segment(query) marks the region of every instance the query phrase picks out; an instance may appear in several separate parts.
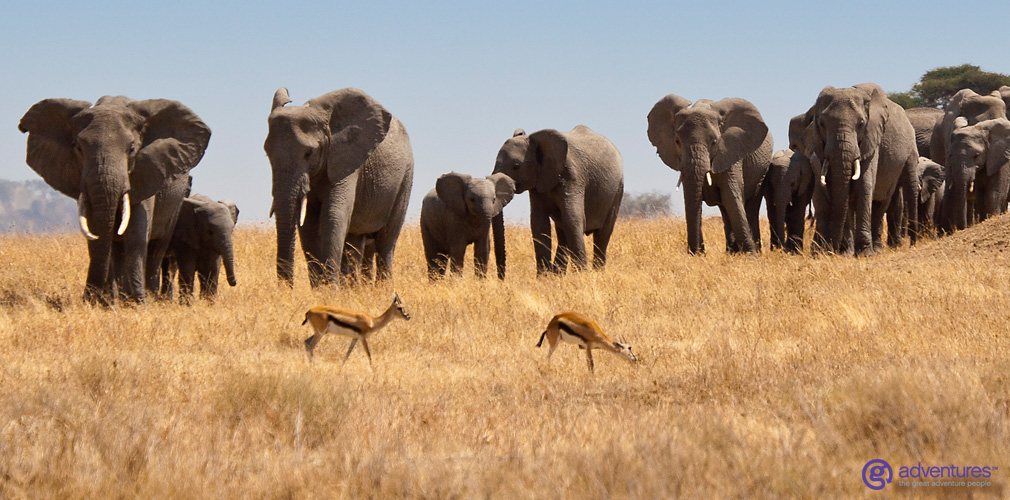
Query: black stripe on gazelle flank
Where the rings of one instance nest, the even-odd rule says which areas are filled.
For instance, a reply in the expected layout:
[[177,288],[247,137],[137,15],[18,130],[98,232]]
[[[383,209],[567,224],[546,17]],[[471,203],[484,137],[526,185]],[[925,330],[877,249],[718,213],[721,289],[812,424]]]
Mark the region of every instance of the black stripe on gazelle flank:
[[587,340],[584,335],[577,333],[573,328],[562,321],[558,321],[559,328],[570,335],[578,338],[582,340],[583,342],[588,344]]
[[360,334],[362,333],[362,329],[359,327],[348,323],[340,319],[333,315],[328,315],[328,320],[336,324],[341,327],[352,330]]

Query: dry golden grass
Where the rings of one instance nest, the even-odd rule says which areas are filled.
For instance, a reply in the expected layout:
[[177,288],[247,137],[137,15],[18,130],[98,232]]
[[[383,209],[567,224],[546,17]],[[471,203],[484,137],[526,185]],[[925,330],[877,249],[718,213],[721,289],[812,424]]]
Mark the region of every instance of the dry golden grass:
[[[80,236],[2,236],[0,245],[0,498],[326,498],[335,497],[644,498],[871,497],[860,476],[870,458],[905,464],[999,466],[988,488],[906,491],[911,495],[1010,495],[1010,337],[1008,331],[1010,252],[1004,252],[1010,223],[1005,216],[946,239],[868,259],[796,257],[767,252],[758,258],[723,255],[720,220],[707,220],[708,257],[689,257],[683,220],[620,221],[606,270],[536,280],[528,229],[509,229],[510,276],[506,282],[475,280],[469,261],[463,278],[428,284],[417,225],[403,230],[393,282],[348,289],[309,289],[303,263],[298,263],[294,290],[276,283],[272,230],[247,229],[236,232],[239,287],[224,287],[216,305],[198,301],[191,307],[156,302],[140,308],[95,309],[80,302],[87,256]],[[325,337],[310,364],[301,342],[311,331],[300,324],[308,307],[325,303],[381,312],[396,289],[414,320],[395,322],[372,338],[373,368],[359,347],[341,368],[346,338]],[[552,314],[573,309],[592,315],[612,338],[627,338],[642,360],[636,366],[601,351],[592,376],[580,351],[562,344],[551,361],[534,345]]]

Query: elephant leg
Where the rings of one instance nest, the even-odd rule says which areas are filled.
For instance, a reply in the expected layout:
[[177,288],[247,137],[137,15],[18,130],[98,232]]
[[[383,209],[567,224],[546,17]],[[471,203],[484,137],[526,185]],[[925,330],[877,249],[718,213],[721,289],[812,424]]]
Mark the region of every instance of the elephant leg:
[[[771,187],[770,182],[765,191],[765,201],[766,213],[769,220],[769,226],[770,250],[784,248],[785,235],[781,234],[775,221],[775,215],[779,209],[775,201],[775,192]],[[787,214],[789,209],[786,208]]]
[[746,202],[745,207],[747,219],[749,226],[753,243],[757,252],[760,253],[762,249],[762,245],[759,214],[762,198],[759,196],[754,196]]
[[794,200],[792,206],[786,208],[787,217],[785,247],[784,248],[786,252],[796,254],[802,253],[804,245],[805,219],[805,214],[809,199],[805,201],[802,198],[798,200]]
[[903,197],[900,188],[895,191],[886,210],[887,232],[887,246],[892,249],[900,247],[903,239],[904,219]]
[[145,270],[145,280],[147,292],[157,300],[161,300],[165,297],[161,296],[162,282],[165,278],[162,274],[162,265],[170,242],[168,238],[159,238],[159,239],[148,242]]
[[814,209],[814,235],[812,243],[812,253],[817,254],[821,252],[830,251],[827,239],[828,224],[830,205],[826,192],[823,187],[817,186],[811,198],[811,203]]
[[465,258],[466,244],[462,242],[458,242],[451,245],[449,256],[449,271],[456,276],[462,276],[462,270],[464,258]]
[[429,228],[423,224],[421,225],[422,241],[427,267],[428,276],[430,280],[434,281],[444,274],[445,266],[442,261],[443,253],[440,247],[436,244]]
[[560,223],[557,228],[559,234],[559,252],[561,251],[560,244],[562,240],[560,236],[564,232],[564,246],[576,270],[583,271],[588,267],[585,239],[585,209],[583,196],[574,196],[568,200],[560,216]]
[[730,217],[724,206],[720,204],[719,209],[721,214],[721,218],[724,226],[725,242],[725,249],[726,253],[739,253],[739,246],[734,235]]
[[547,201],[537,194],[532,192],[529,195],[531,206],[530,222],[537,268],[537,275],[540,276],[552,271],[551,255],[552,245],[550,211]]
[[178,271],[178,267],[174,252],[168,252],[162,262],[161,269],[161,279],[160,298],[169,301],[174,300],[174,282]]
[[112,278],[114,274],[113,257],[113,245],[111,239],[92,240],[87,242],[90,260],[83,299],[90,304],[100,304],[107,307],[112,305],[114,298],[113,282]]
[[131,207],[130,223],[122,237],[122,259],[117,267],[123,270],[119,273],[122,278],[123,292],[130,302],[141,304],[145,302],[145,290],[146,284],[145,277],[150,217],[153,206],[153,197]]
[[355,195],[357,187],[358,172],[334,184],[323,197],[323,204],[319,224],[319,235],[320,239],[318,261],[322,271],[318,284],[335,284],[339,282],[338,278],[344,248],[344,244],[350,225],[350,218],[353,212]]
[[875,253],[882,249],[882,245],[883,223],[886,212],[884,201],[871,201],[871,220],[872,248]]
[[[721,187],[721,202],[720,206],[725,208],[725,213],[728,217],[735,242],[739,251],[750,253],[755,253],[754,243],[747,220],[747,216],[743,201],[739,195],[734,193],[734,190],[727,187]],[[732,171],[728,172],[730,176],[740,176],[739,172]],[[731,177],[730,182],[734,182]]]
[[365,235],[348,234],[344,243],[341,264],[341,270],[342,284],[354,286],[359,282],[360,269],[363,258],[364,243],[366,239]]
[[391,208],[391,215],[388,224],[379,230],[374,237],[376,281],[383,281],[391,279],[393,275],[393,262],[396,244],[404,222],[410,195],[413,170],[405,175],[395,200]]
[[307,264],[310,286],[315,287],[322,285],[323,270],[322,261],[319,256],[321,255],[321,243],[320,239],[321,225],[321,207],[318,202],[314,201],[310,198],[307,205],[304,223],[298,227],[298,235]]
[[364,282],[372,282],[375,278],[375,268],[376,252],[374,239],[366,237],[363,243],[363,259],[361,269],[361,280]]
[[[859,181],[855,181],[855,193],[852,212],[854,217],[853,222],[853,237],[856,256],[871,256],[876,254],[880,247],[874,246],[872,228],[872,224],[882,222],[883,213],[875,214],[874,203],[872,199],[874,186],[870,178],[875,174],[877,158],[871,159],[871,166],[866,168],[865,174]],[[879,208],[883,209],[882,203]],[[876,240],[879,242],[879,235]]]
[[180,303],[189,304],[193,295],[194,287],[194,280],[196,272],[196,258],[192,250],[187,250],[177,252],[177,258],[179,274],[178,275],[180,298]]
[[562,231],[558,218],[552,217],[553,224],[557,238],[557,247],[554,253],[553,268],[553,273],[562,274],[566,273],[570,256],[568,240],[568,235]]
[[609,242],[616,224],[623,195],[623,182],[619,190],[610,212],[602,227],[593,233],[593,248],[594,252],[593,259],[593,268],[597,270],[601,270],[605,268]]
[[200,283],[200,295],[202,299],[213,301],[216,296],[219,279],[221,263],[221,256],[213,255],[215,256],[206,256],[202,258],[198,266],[198,275]]
[[478,237],[473,245],[474,272],[476,277],[482,279],[486,278],[488,264],[490,253],[490,241],[488,235],[484,235],[483,237]]

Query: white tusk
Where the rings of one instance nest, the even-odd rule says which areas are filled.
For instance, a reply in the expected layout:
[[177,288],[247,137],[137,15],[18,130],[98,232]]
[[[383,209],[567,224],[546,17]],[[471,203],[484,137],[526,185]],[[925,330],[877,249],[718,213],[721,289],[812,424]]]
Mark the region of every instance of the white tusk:
[[268,216],[268,218],[269,218],[273,217],[274,213],[275,205],[275,201],[272,201]]
[[822,174],[820,177],[820,183],[822,186],[826,186],[826,175]]
[[676,190],[679,191],[682,183],[682,174],[678,177],[678,181],[676,186]]
[[822,186],[826,186],[826,177],[828,166],[828,161],[825,159],[822,163],[821,167],[821,171],[820,182]]
[[307,194],[302,197],[300,210],[299,221],[299,227],[303,226],[306,214],[307,208]]
[[861,161],[857,158],[854,162],[854,172],[851,178],[851,180],[855,181],[859,179],[861,175],[860,162]]
[[711,174],[710,172],[706,172],[706,177],[707,183],[710,187],[713,184]]
[[98,237],[91,233],[89,229],[86,215],[85,202],[85,194],[82,190],[78,200],[78,206],[79,224],[81,232],[87,239],[93,241],[98,239]]
[[969,187],[969,193],[973,193],[974,183],[974,181],[972,181]]
[[123,203],[123,210],[121,223],[117,231],[117,235],[123,235],[128,227],[130,216],[130,202],[129,193],[125,193],[122,199]]

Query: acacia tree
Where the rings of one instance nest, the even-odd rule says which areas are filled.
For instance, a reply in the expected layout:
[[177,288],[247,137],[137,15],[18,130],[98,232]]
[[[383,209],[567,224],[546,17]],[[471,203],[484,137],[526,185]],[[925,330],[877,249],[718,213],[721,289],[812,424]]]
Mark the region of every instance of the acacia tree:
[[943,109],[952,97],[961,89],[971,89],[981,95],[987,94],[1005,85],[1010,86],[1010,75],[983,71],[978,65],[964,64],[959,66],[943,67],[933,69],[925,73],[909,92],[893,93],[888,94],[889,98],[904,108],[919,107],[930,107]]

